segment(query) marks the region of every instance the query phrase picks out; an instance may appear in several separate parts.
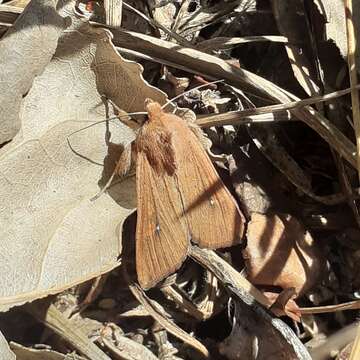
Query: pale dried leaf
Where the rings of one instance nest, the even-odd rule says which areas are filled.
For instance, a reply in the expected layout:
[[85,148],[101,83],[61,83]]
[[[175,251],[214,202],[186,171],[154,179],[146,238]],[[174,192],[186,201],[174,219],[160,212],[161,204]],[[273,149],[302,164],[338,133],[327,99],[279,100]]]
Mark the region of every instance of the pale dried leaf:
[[276,215],[264,215],[254,212],[248,225],[247,234],[248,243],[246,249],[242,252],[245,258],[247,274],[250,281],[256,284],[263,285],[278,286],[284,289],[294,287],[298,295],[301,294],[316,284],[324,273],[324,258],[314,242],[311,236],[297,220],[289,215],[280,214]]
[[111,187],[108,192],[93,202],[89,200],[99,192],[114,168],[121,149],[116,144],[126,144],[133,140],[134,133],[119,123],[110,123],[108,129],[104,122],[69,136],[83,127],[106,117],[106,113],[101,94],[105,94],[126,111],[142,111],[145,97],[150,97],[164,103],[165,95],[143,81],[140,65],[122,59],[115,51],[107,31],[99,29],[93,30],[83,20],[76,18],[73,12],[74,2],[59,7],[63,16],[71,16],[72,26],[62,34],[55,56],[42,74],[36,78],[22,105],[21,115],[23,126],[22,132],[9,144],[0,150],[0,190],[1,194],[0,215],[0,257],[0,310],[55,293],[108,271],[119,264],[118,257],[121,253],[121,230],[123,221],[136,207],[134,181],[129,179]]
[[331,40],[335,42],[339,49],[343,57],[345,57],[347,53],[347,45],[346,36],[345,19],[344,2],[341,0],[327,0],[326,2],[319,0],[315,0],[314,3],[316,5],[319,12],[324,18],[325,22],[325,40]]
[[6,5],[11,6],[22,8],[25,8],[30,2],[30,0],[11,0],[7,2]]
[[0,124],[0,143],[11,140],[19,130],[21,121],[20,122],[19,111],[23,97],[29,90],[35,77],[41,74],[55,52],[59,36],[65,27],[65,20],[55,11],[56,1],[52,0],[33,0],[3,37],[0,42],[0,111],[1,115]]
[[[344,2],[341,0],[326,0],[328,1],[315,0],[314,3],[317,7],[319,11],[319,13],[323,15],[325,24],[325,32],[324,36],[325,40],[329,41],[333,41],[339,49],[342,56],[345,58],[347,57],[347,38],[345,22],[345,15]],[[357,42],[359,45],[360,27],[359,18],[360,0],[353,0],[354,17],[354,22],[355,32],[357,36]],[[357,50],[356,55],[357,68],[360,68],[360,56]]]
[[0,333],[0,358],[3,360],[15,360],[16,358],[15,354],[12,352],[5,338],[1,332]]

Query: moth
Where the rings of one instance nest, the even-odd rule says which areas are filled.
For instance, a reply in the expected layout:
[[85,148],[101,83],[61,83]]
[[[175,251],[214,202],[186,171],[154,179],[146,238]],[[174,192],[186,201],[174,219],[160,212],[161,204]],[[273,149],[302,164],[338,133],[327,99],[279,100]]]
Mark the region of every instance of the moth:
[[[178,269],[186,259],[191,241],[201,247],[212,249],[228,247],[239,243],[243,236],[245,219],[236,202],[218,175],[202,144],[185,121],[176,115],[164,112],[160,104],[148,99],[145,103],[147,114],[147,120],[138,131],[133,147],[136,163],[137,218],[136,233],[136,270],[139,283],[143,289],[151,288]],[[126,163],[130,162],[130,157],[124,153],[122,161]]]

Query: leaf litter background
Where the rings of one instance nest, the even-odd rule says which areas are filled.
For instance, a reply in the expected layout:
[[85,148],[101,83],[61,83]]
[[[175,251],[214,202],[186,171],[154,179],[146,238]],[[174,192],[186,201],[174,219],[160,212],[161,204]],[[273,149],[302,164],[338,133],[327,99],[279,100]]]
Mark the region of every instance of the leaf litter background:
[[[110,31],[92,26],[75,12],[75,2],[32,0],[0,42],[0,111],[0,143],[4,144],[0,150],[0,310],[6,313],[0,322],[12,329],[12,340],[35,325],[36,321],[9,309],[62,291],[112,270],[121,263],[123,222],[135,211],[135,183],[131,177],[115,184],[96,201],[91,201],[110,177],[122,148],[134,139],[134,133],[118,121],[102,122],[114,114],[114,109],[106,105],[101,95],[105,95],[126,112],[143,111],[144,99],[148,97],[163,103],[167,95],[143,80],[141,66],[120,56],[112,43],[171,65],[213,78],[223,77],[238,88],[244,87],[271,99],[283,102],[294,98],[277,86],[287,83],[285,77],[276,85],[264,79],[273,80],[271,72],[283,73],[281,68],[260,72],[263,79],[241,69],[232,68],[225,61],[191,49],[190,36],[208,25],[218,16],[230,14],[235,8],[246,16],[262,6],[260,1],[226,2],[209,6],[213,12],[198,12],[185,22],[174,23],[175,6],[161,4],[153,10],[153,19],[182,35],[178,41],[189,49],[177,49],[177,44],[146,37],[141,32],[129,33],[113,30],[114,40]],[[250,219],[247,234],[247,249],[234,249],[234,262],[245,259],[248,280],[257,285],[278,286],[284,290],[294,287],[298,293],[307,295],[306,305],[334,303],[333,292],[345,301],[357,292],[356,271],[358,231],[350,220],[350,211],[340,207],[334,211],[292,197],[296,211],[279,195],[276,208],[294,213],[305,221],[305,227],[294,217],[267,213],[275,204],[268,196],[285,183],[281,176],[270,179],[273,168],[259,176],[266,184],[254,180],[259,174],[251,174],[244,161],[255,144],[266,150],[264,154],[292,184],[311,198],[325,205],[330,201],[325,195],[315,195],[308,178],[280,145],[268,139],[277,137],[270,127],[266,133],[253,125],[248,131],[253,141],[250,147],[234,149],[234,127],[208,133],[215,145],[223,146],[225,141],[233,142],[232,157],[228,158],[235,191]],[[70,343],[69,349],[59,340],[46,338],[59,352],[45,348],[35,349],[11,342],[11,350],[0,332],[0,358],[36,359],[66,359],[70,349],[76,349],[84,357],[71,353],[72,358],[108,359],[120,358],[177,359],[173,346],[177,346],[183,358],[199,358],[172,339],[170,347],[167,335],[173,332],[168,325],[153,334],[155,340],[146,342],[153,352],[134,341],[138,333],[125,336],[118,326],[105,326],[98,313],[94,318],[62,320],[60,309],[69,317],[74,301],[72,292],[58,296],[57,306],[42,303],[25,309]],[[262,346],[260,354],[266,358],[308,358],[306,354],[293,355],[290,345],[273,332],[279,325],[264,322],[266,315],[245,308],[235,301],[232,328],[225,341],[210,340],[212,323],[206,323],[205,344],[221,359],[253,358],[253,335]],[[280,32],[290,42],[284,46],[294,77],[288,90],[303,94],[294,84],[294,78],[308,97],[321,94],[318,84],[308,70],[311,66],[298,43],[302,36],[303,20],[295,15],[302,12],[302,2],[271,1],[271,8]],[[324,321],[319,317],[302,315],[301,329],[296,333],[314,341],[312,358],[327,359],[332,345],[340,349],[352,341],[356,329],[355,312],[350,316],[340,312]],[[311,216],[317,213],[324,214],[329,228],[333,226],[335,233],[327,233],[325,239],[337,239],[337,231],[345,234],[347,244],[355,251],[352,258],[344,248],[339,251],[352,263],[348,269],[341,257],[332,260],[332,250],[321,251],[306,228],[325,231]],[[325,4],[314,0],[314,5],[327,17],[326,32],[329,39],[334,40],[342,56],[346,56],[344,21],[342,2],[330,1]],[[321,128],[314,129],[353,165],[354,146],[336,129],[339,128],[349,136],[347,128],[330,113],[330,124],[317,117]],[[139,329],[150,329],[152,323],[146,320],[151,309],[143,300],[141,306],[128,294],[127,285],[114,273],[122,302],[140,319]],[[200,92],[203,112],[219,111],[228,101],[215,94]],[[291,290],[279,296],[277,306],[291,318],[298,319],[299,307],[293,302]],[[143,19],[124,13],[123,26],[129,30],[151,33]],[[210,53],[225,42],[209,37],[204,48]],[[336,333],[321,344],[321,336],[332,333],[332,327],[345,329],[349,334]],[[268,169],[263,157],[257,163],[251,155],[250,168]],[[107,302],[112,296],[105,287],[104,300],[99,311],[113,309]],[[317,294],[307,291],[320,284],[324,273],[329,281]],[[179,81],[187,81],[186,73],[173,77],[176,94],[180,91]],[[266,306],[271,295],[255,295],[256,300]],[[325,79],[325,92],[332,91],[335,79]],[[340,264],[340,273],[328,271],[329,262]],[[188,106],[200,101],[186,97],[179,102]],[[100,345],[108,350],[106,354],[92,344],[100,338]],[[349,357],[351,347],[347,346],[339,355]],[[225,35],[232,36],[237,32],[229,26]],[[7,5],[24,6],[20,1],[10,1]],[[179,338],[198,349],[190,338]],[[264,22],[260,33],[266,34],[268,23]],[[254,71],[250,60],[244,67]],[[145,7],[135,1],[140,10],[146,12]],[[123,328],[127,328],[126,314],[123,319]],[[170,313],[178,321],[179,313]],[[220,319],[223,327],[229,319]],[[277,158],[274,145],[281,154]],[[206,116],[199,121],[206,125]],[[251,25],[246,29],[253,35]],[[256,48],[248,53],[256,55]],[[42,312],[48,307],[47,316]],[[218,343],[218,350],[211,348]]]
[[[134,184],[131,179],[111,188],[111,196],[107,193],[94,202],[89,200],[100,191],[104,169],[102,165],[109,156],[113,156],[113,168],[118,154],[108,154],[105,123],[99,124],[70,136],[69,141],[78,154],[72,151],[67,141],[70,134],[94,122],[104,120],[107,115],[100,94],[105,94],[123,109],[130,112],[143,110],[143,100],[148,97],[159,100],[165,98],[160,92],[143,82],[140,68],[137,64],[124,60],[116,53],[106,30],[92,29],[84,22],[74,17],[72,2],[57,5],[61,10],[58,15],[53,6],[52,17],[44,18],[44,29],[35,36],[41,50],[52,35],[46,23],[51,23],[60,16],[70,24],[59,36],[56,52],[43,71],[35,80],[20,109],[21,130],[10,144],[1,149],[1,241],[1,305],[3,309],[59,291],[110,270],[119,264],[117,259],[121,251],[121,222],[134,210]],[[128,128],[118,123],[110,129],[111,137],[109,141],[119,145],[129,143],[134,135]],[[36,2],[28,7],[21,20],[32,19],[37,11]],[[21,69],[27,74],[34,63],[37,67],[36,58]],[[2,96],[11,99],[13,94],[6,92]],[[13,38],[14,44],[18,47],[17,38]],[[111,167],[107,172],[108,177],[111,173]]]

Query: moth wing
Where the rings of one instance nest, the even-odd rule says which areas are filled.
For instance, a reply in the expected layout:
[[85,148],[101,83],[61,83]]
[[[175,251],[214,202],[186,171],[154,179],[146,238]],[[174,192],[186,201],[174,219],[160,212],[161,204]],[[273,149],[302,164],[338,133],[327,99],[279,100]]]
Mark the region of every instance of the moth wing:
[[[181,190],[183,195],[184,211],[189,227],[192,241],[198,244],[202,247],[211,249],[229,247],[239,243],[243,237],[244,229],[245,219],[236,202],[222,181],[208,156],[197,138],[185,123],[179,119],[178,123],[173,123],[176,128],[173,142],[177,156],[179,160],[177,172],[176,172]],[[178,136],[180,141],[176,141]]]
[[186,221],[183,215],[183,208],[176,178],[163,173],[159,175],[150,164],[144,152],[139,152],[137,156],[137,167],[136,176],[138,208],[137,213],[136,244],[136,265],[138,280],[141,286],[145,289],[152,287],[161,280],[177,270],[186,258],[188,251],[190,235]]

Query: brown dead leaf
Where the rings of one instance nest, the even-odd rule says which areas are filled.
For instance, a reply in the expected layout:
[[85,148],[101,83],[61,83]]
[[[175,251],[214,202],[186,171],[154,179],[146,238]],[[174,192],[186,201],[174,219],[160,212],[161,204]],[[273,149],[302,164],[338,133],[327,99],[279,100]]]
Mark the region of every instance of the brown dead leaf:
[[51,0],[41,1],[33,0],[3,37],[0,42],[0,111],[2,116],[0,122],[0,144],[10,140],[15,136],[20,127],[20,122],[19,110],[22,102],[22,98],[29,90],[35,77],[41,74],[55,52],[59,36],[65,27],[66,19],[60,16],[55,9],[56,5],[56,1]]
[[280,324],[281,320],[277,319],[267,323],[262,316],[252,310],[253,306],[245,305],[234,298],[234,314],[232,320],[232,330],[229,336],[219,344],[219,352],[229,360],[258,360],[262,359],[271,360],[312,360],[305,347],[295,335],[289,336],[292,332],[288,327],[285,332],[285,337],[276,336],[276,323]]
[[293,299],[297,296],[296,292],[294,288],[290,288],[283,290],[280,294],[271,292],[264,292],[264,295],[268,298],[273,302],[270,308],[271,311],[278,316],[282,316],[287,315],[295,321],[299,322],[301,317],[301,313],[299,307]]
[[248,279],[255,284],[271,286],[278,286],[284,289],[294,287],[297,293],[301,294],[316,284],[324,272],[325,260],[313,240],[311,236],[295,218],[289,215],[282,214],[274,215],[264,215],[254,212],[248,225],[247,234],[248,243],[246,249],[242,251],[246,264]]
[[1,332],[0,333],[0,358],[4,360],[15,360],[16,358],[15,354],[12,352],[5,338]]
[[61,36],[55,55],[42,74],[37,77],[22,104],[20,115],[22,122],[22,131],[0,151],[0,191],[2,200],[0,206],[0,275],[0,310],[6,310],[13,306],[55,293],[108,271],[119,264],[118,257],[121,253],[121,229],[123,221],[136,208],[134,181],[130,179],[113,186],[95,202],[89,200],[97,194],[112,172],[119,154],[119,146],[129,143],[134,137],[133,132],[119,123],[101,123],[81,131],[85,126],[106,118],[106,110],[100,94],[105,94],[126,111],[142,111],[146,96],[163,103],[166,95],[144,82],[139,65],[121,58],[114,49],[107,31],[100,29],[92,30],[85,21],[77,17],[73,11],[74,1],[59,5],[62,16],[70,16],[72,24]]

